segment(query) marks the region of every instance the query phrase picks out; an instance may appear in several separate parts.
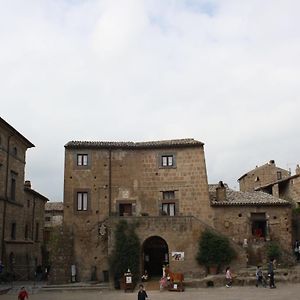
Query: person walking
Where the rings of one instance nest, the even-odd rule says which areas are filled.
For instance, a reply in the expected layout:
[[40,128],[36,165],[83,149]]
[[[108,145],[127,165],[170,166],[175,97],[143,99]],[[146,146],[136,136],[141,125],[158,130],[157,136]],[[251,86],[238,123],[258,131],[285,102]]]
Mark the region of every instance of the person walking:
[[300,259],[300,244],[298,240],[298,238],[295,242],[294,247],[294,251],[297,261],[299,261]]
[[18,295],[18,300],[24,300],[29,298],[28,292],[26,291],[25,287],[22,287]]
[[268,274],[270,282],[269,283],[270,288],[276,288],[275,284],[274,273],[274,267],[275,259],[273,258],[271,258],[269,262],[268,269]]
[[261,267],[262,266],[257,266],[256,273],[256,287],[258,287],[260,285],[264,287],[266,287],[266,283],[264,277],[263,278],[263,273]]
[[225,277],[226,279],[226,287],[229,288],[232,286],[232,274],[230,270],[230,269],[229,265],[226,269]]
[[143,285],[141,283],[139,286],[138,296],[138,300],[142,300],[149,299],[147,294],[145,290]]

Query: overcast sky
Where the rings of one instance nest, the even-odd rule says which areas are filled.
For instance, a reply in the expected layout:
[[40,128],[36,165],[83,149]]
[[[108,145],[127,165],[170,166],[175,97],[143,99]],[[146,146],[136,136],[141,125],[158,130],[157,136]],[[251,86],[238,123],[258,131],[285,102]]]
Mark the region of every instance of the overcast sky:
[[205,149],[209,184],[223,180],[233,188],[238,188],[237,178],[255,167],[274,159],[279,167],[295,169],[296,164],[300,162],[300,33],[300,0],[227,0],[213,1],[189,0],[109,1],[79,0],[0,0],[0,115],[9,123],[34,143],[36,147],[27,151],[26,179],[32,180],[32,187],[53,201],[62,201],[63,189],[64,145],[72,140],[142,141],[192,137],[205,143]]

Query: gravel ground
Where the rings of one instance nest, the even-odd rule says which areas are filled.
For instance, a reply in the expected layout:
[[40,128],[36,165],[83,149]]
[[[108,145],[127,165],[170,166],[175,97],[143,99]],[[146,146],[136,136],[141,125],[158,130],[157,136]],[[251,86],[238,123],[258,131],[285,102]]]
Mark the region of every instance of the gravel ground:
[[[279,284],[276,289],[249,287],[248,286],[242,287],[236,287],[228,288],[224,287],[216,288],[210,288],[188,289],[184,292],[152,291],[147,292],[150,300],[158,300],[162,299],[167,300],[182,299],[187,300],[191,299],[216,300],[257,300],[255,299],[264,300],[295,300],[300,299],[300,284]],[[45,300],[120,300],[126,300],[137,299],[137,292],[131,293],[130,292],[126,293],[118,291],[86,291],[70,291],[40,292],[36,294],[30,295],[29,299],[32,300],[38,299]],[[18,299],[16,294],[14,295],[1,295],[0,300]]]

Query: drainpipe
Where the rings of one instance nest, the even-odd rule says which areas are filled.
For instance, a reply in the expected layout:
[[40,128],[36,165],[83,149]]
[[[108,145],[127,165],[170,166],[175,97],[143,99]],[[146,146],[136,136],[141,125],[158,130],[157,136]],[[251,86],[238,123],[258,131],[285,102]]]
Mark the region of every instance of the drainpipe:
[[15,134],[12,134],[8,136],[7,143],[7,159],[6,170],[5,189],[5,195],[3,211],[2,231],[1,243],[2,247],[1,252],[1,260],[3,263],[4,259],[5,251],[4,252],[5,244],[4,246],[5,235],[6,217],[6,213],[8,197],[8,185],[9,171],[10,153],[10,141],[12,137]]
[[111,185],[112,181],[112,159],[111,154],[112,156],[112,151],[110,147],[109,149],[109,184],[108,182],[109,188],[109,195],[108,199],[109,203],[109,207],[108,216],[111,216],[111,210],[112,202],[111,204],[112,193],[112,189]]

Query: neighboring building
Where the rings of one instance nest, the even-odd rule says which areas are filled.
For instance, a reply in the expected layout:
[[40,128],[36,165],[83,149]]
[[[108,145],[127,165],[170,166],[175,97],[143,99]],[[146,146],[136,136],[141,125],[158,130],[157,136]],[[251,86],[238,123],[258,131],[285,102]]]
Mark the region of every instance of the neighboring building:
[[289,201],[293,204],[294,207],[299,207],[300,205],[300,169],[299,165],[297,165],[296,172],[296,174],[291,176],[286,177],[282,179],[271,182],[256,188],[256,190],[264,192],[280,198],[285,199]]
[[63,222],[63,203],[61,202],[47,202],[45,206],[45,228],[51,228],[59,226],[62,226]]
[[63,246],[61,245],[55,245],[56,241],[55,235],[60,234],[62,230],[63,220],[63,202],[48,202],[45,206],[45,212],[44,235],[44,244],[45,248],[44,259],[44,264],[47,268],[49,273],[49,267],[50,269],[50,280],[52,275],[51,268],[52,268],[51,264],[51,260],[53,260],[53,257],[57,256],[57,249],[54,249],[58,246]]
[[240,188],[240,191],[245,192],[252,192],[256,190],[261,187],[274,182],[280,180],[284,179],[290,176],[290,172],[284,169],[277,167],[274,160],[270,160],[269,162],[250,171],[245,174],[238,179]]
[[44,216],[44,205],[48,199],[31,188],[31,183],[26,180],[24,185],[26,154],[26,150],[35,146],[15,129],[0,117],[0,230],[1,237],[0,244],[0,249],[1,259],[5,267],[5,270],[13,274],[18,279],[27,279],[34,276],[34,271],[37,265],[42,264],[42,250],[43,238]]
[[[294,175],[291,175],[291,172],[280,168],[276,167],[275,163],[272,159],[270,162],[247,173],[239,178],[240,188],[241,191],[260,191],[281,199],[287,200],[294,209],[300,207],[300,168],[298,164]],[[292,230],[293,240],[300,239],[300,215],[296,212],[292,217]]]
[[[268,194],[263,192],[245,192],[235,191],[220,182],[219,184],[209,185],[210,196],[211,204],[214,209],[215,215],[214,227],[219,231],[225,234],[241,245],[243,245],[246,239],[249,248],[258,249],[264,246],[266,241],[276,241],[280,244],[282,248],[289,252],[291,251],[292,243],[292,229],[291,206],[290,202]],[[250,261],[254,261],[253,257],[250,257]],[[259,263],[261,258],[256,258]]]
[[[65,145],[64,212],[64,225],[73,235],[74,251],[72,256],[77,267],[77,274],[78,280],[87,280],[91,278],[93,272],[98,274],[98,279],[103,279],[102,275],[108,270],[108,256],[113,249],[115,224],[122,219],[130,221],[139,220],[137,231],[142,245],[142,273],[146,268],[151,276],[161,276],[162,264],[169,264],[172,270],[194,275],[200,272],[200,268],[196,261],[196,254],[198,250],[198,240],[203,230],[213,223],[213,212],[209,202],[209,196],[203,143],[192,139],[135,143],[113,142],[70,142]],[[172,260],[172,253],[177,251],[184,252],[184,262]]]

